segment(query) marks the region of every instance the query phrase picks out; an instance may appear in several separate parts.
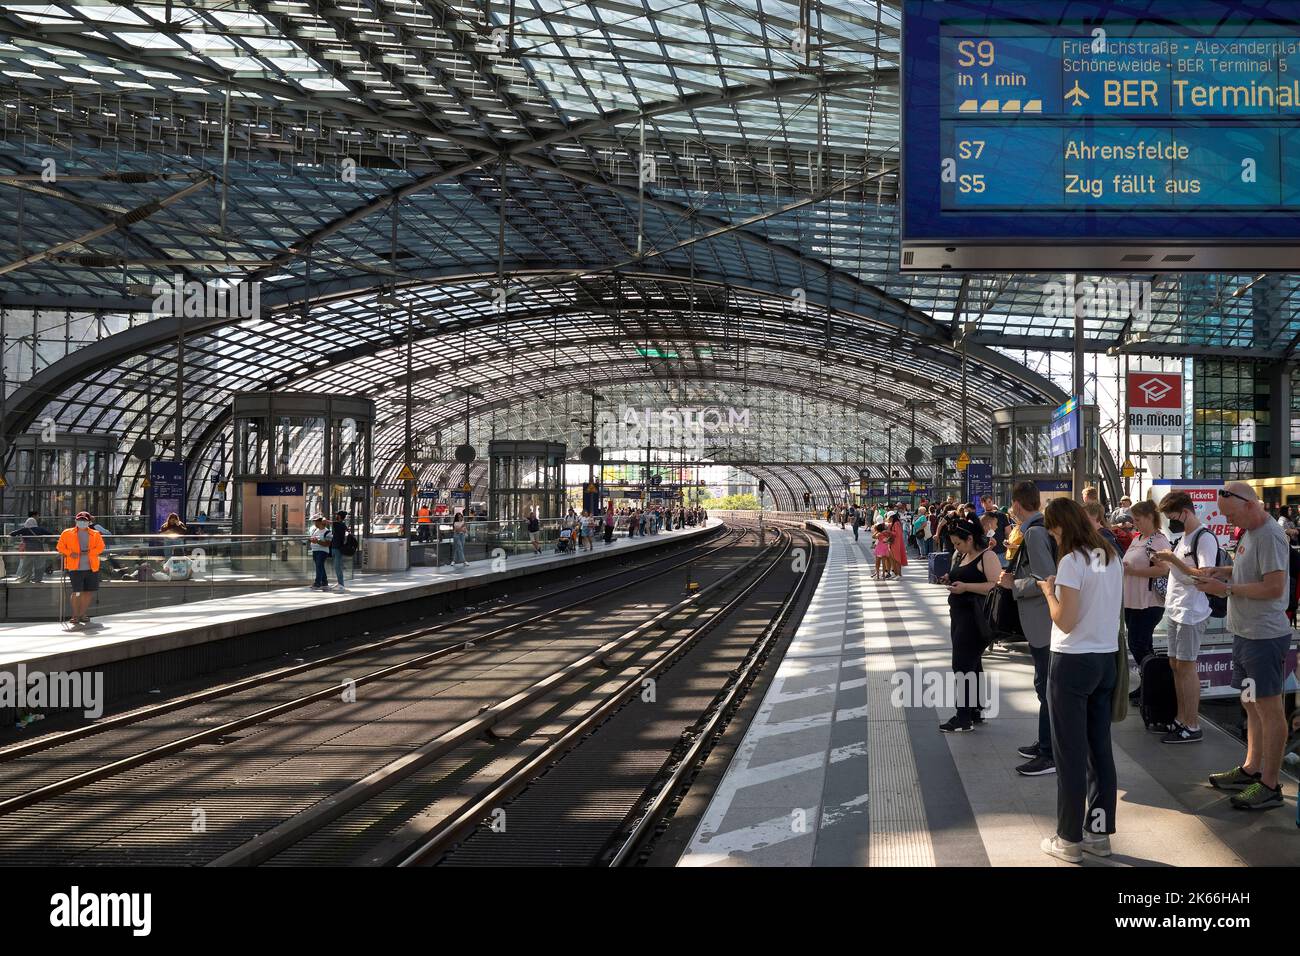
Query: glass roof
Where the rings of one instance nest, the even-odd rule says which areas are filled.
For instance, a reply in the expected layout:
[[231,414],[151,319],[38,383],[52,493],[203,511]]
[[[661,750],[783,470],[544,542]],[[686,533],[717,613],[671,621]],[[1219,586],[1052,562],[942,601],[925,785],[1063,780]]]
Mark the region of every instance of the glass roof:
[[[1052,317],[1052,275],[904,276],[898,273],[899,12],[895,0],[790,3],[771,0],[523,0],[452,4],[442,0],[355,0],[326,6],[292,0],[207,0],[122,4],[0,2],[0,232],[8,246],[0,271],[0,308],[107,312],[127,320],[97,324],[104,345],[121,353],[50,369],[40,384],[57,417],[79,428],[147,429],[114,373],[167,379],[168,349],[138,330],[162,318],[152,307],[156,281],[260,282],[261,324],[193,322],[188,356],[209,363],[188,378],[186,416],[205,423],[236,388],[338,389],[352,382],[389,401],[396,321],[376,302],[381,291],[418,302],[420,361],[435,367],[459,331],[481,330],[466,379],[491,388],[482,415],[544,388],[541,377],[519,378],[519,366],[546,341],[585,350],[612,375],[630,375],[633,340],[715,350],[713,361],[682,363],[681,378],[730,381],[768,376],[832,402],[865,403],[881,421],[898,410],[883,390],[950,409],[962,329],[974,372],[988,381],[990,401],[1051,401],[1058,393],[1011,357],[1011,350],[1068,348],[1072,320]],[[1099,308],[1084,320],[1088,349],[1286,358],[1300,339],[1295,278],[1242,275],[1131,277],[1149,285],[1149,309]],[[723,305],[687,316],[654,305],[645,321],[628,317],[656,297],[680,305],[684,289],[705,289]],[[443,427],[445,381],[421,381],[420,428]],[[509,289],[506,320],[482,311],[498,285]],[[4,420],[7,435],[30,425],[32,402]],[[986,406],[971,413],[987,429]],[[189,441],[216,440],[201,428]]]

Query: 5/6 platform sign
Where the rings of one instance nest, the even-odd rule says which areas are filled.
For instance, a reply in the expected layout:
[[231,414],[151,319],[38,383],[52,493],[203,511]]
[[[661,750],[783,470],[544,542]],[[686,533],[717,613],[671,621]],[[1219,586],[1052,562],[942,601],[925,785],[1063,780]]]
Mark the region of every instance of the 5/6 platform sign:
[[903,45],[903,271],[942,269],[1100,270],[1295,269],[1300,266],[1300,174],[1300,6],[1275,0],[1124,0],[1107,4],[1061,0],[969,0],[946,3],[905,0]]

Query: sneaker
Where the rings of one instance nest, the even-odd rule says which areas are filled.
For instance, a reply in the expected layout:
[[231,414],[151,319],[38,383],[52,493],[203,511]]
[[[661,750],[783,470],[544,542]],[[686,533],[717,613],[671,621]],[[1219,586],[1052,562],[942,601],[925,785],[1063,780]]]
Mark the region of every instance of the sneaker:
[[1172,730],[1162,737],[1161,742],[1167,744],[1176,744],[1202,741],[1203,733],[1200,729],[1193,730],[1176,721]]
[[1070,863],[1081,863],[1083,856],[1082,845],[1078,843],[1072,843],[1064,840],[1057,836],[1042,839],[1040,847],[1046,854]]
[[977,710],[971,719],[974,725],[980,725],[985,723],[986,719],[983,714],[982,710]]
[[1209,784],[1217,789],[1232,791],[1243,791],[1260,780],[1260,773],[1246,773],[1243,768],[1239,766],[1230,771],[1208,775]]
[[968,720],[962,720],[955,715],[947,721],[939,726],[940,731],[946,733],[961,733],[973,731],[973,724]]
[[1260,781],[1255,781],[1239,793],[1235,794],[1230,800],[1231,805],[1237,809],[1250,810],[1260,810],[1283,806],[1284,802],[1281,785],[1275,788],[1266,786]]
[[1040,744],[1036,741],[1028,745],[1022,746],[1017,749],[1018,754],[1028,760],[1035,758],[1039,755],[1040,749]]
[[346,588],[341,585],[339,585],[332,588],[327,589],[337,593],[346,593]]
[[1038,776],[1056,773],[1056,766],[1053,759],[1040,754],[1031,759],[1026,763],[1016,767],[1016,772],[1021,775],[1028,776]]
[[1083,852],[1100,857],[1108,857],[1112,853],[1109,836],[1103,833],[1097,834],[1085,830],[1080,847]]
[[1175,721],[1170,723],[1154,722],[1146,725],[1147,732],[1162,735],[1170,733],[1175,730],[1177,722]]

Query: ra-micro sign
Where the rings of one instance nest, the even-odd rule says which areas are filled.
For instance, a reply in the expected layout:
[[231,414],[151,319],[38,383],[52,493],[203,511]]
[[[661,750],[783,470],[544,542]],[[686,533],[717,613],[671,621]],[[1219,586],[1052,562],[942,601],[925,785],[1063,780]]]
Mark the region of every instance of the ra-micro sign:
[[1117,2],[972,0],[955,4],[905,0],[902,51],[903,157],[901,180],[901,263],[903,271],[1163,271],[1300,269],[1300,177],[1287,174],[1300,164],[1300,5],[1274,0],[1121,0]]

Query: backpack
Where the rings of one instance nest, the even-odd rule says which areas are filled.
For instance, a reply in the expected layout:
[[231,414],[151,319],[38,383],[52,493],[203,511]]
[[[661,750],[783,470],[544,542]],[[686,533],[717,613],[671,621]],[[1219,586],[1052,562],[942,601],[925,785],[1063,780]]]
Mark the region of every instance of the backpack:
[[[1016,555],[1015,562],[1011,570],[1014,577],[1021,577],[1020,571],[1029,564],[1027,532],[1034,527],[1044,528],[1041,517],[1021,527],[1021,543]],[[1055,538],[1047,534],[1053,567],[1059,564],[1060,559]]]
[[[1210,610],[1210,617],[1215,618],[1225,618],[1227,613],[1227,600],[1226,596],[1220,596],[1207,594]],[[1203,533],[1207,533],[1208,529],[1201,527],[1195,533],[1189,547],[1194,566],[1199,567],[1199,559],[1198,548],[1199,536]],[[1222,548],[1217,545],[1216,537],[1216,546],[1215,567],[1224,567],[1230,565]]]
[[358,540],[350,530],[346,535],[343,543],[339,550],[345,556],[354,556],[359,548]]

